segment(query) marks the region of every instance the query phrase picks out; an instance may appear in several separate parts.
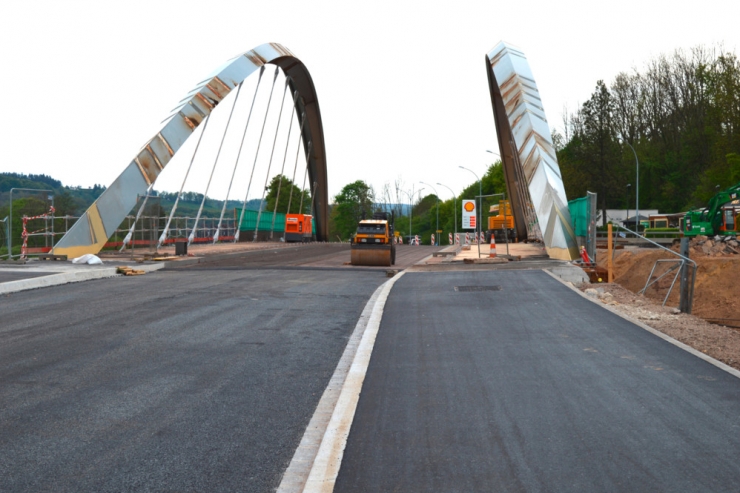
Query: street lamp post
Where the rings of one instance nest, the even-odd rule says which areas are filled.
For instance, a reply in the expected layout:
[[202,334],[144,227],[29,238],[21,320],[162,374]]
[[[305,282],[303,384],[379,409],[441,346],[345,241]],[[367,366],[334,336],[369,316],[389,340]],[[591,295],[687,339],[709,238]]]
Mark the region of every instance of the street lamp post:
[[434,247],[439,245],[439,199],[438,194],[435,188],[430,184],[423,182],[419,182],[431,187],[435,193],[436,199],[436,218],[435,243]]
[[456,200],[456,196],[453,190],[447,186],[440,183],[437,183],[437,185],[442,186],[448,189],[453,195],[454,203],[453,212],[455,224],[455,234],[456,236],[458,232],[457,223],[457,217]]
[[412,233],[412,222],[413,200],[413,196],[425,189],[423,188],[422,188],[417,191],[410,194],[406,191],[402,190],[408,196],[410,201],[409,214],[409,239],[411,239]]
[[625,140],[627,139],[620,139],[627,145],[628,145],[633,152],[636,162],[636,231],[639,233],[640,218],[639,213],[639,161],[634,147]]
[[[479,205],[478,210],[482,205],[482,183],[480,179],[476,173],[469,169],[459,165],[459,168],[466,170],[472,173],[476,178],[479,182]],[[476,218],[478,233],[478,254],[480,259],[480,220],[482,217],[482,211],[479,211],[480,217]]]
[[629,217],[629,204],[631,196],[631,185],[629,182],[627,185],[627,207],[625,220],[625,224],[626,224]]

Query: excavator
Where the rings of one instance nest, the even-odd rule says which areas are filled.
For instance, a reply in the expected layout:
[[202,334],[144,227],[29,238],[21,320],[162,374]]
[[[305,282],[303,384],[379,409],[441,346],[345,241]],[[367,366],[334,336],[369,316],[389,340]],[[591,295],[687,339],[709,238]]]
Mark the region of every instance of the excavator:
[[711,198],[706,208],[687,212],[684,219],[683,234],[687,237],[694,237],[698,235],[715,236],[732,236],[740,234],[740,182],[728,188],[721,191]]
[[361,266],[388,266],[395,265],[394,222],[394,213],[380,212],[375,212],[372,219],[363,219],[359,222],[357,231],[351,243],[351,264]]

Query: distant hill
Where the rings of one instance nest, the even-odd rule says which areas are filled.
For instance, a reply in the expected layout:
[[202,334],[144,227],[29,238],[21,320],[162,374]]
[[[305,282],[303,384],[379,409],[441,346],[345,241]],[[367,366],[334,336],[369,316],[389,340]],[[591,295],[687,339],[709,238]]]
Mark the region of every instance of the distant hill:
[[[54,197],[54,204],[58,215],[80,216],[107,188],[97,184],[90,188],[66,186],[60,181],[46,175],[41,175],[0,172],[0,218],[5,217],[8,211],[8,205],[11,188],[22,189],[40,190],[35,192],[28,190],[17,190],[13,192],[14,204],[17,200],[37,202],[36,207],[38,211],[27,211],[28,214],[40,213],[44,212],[47,192],[41,190],[51,190]],[[202,200],[203,194],[192,192],[184,192],[178,204],[176,216],[195,216]],[[154,195],[161,197],[159,203],[162,210],[161,214],[166,216],[174,205],[178,193],[160,192],[154,191]],[[219,217],[223,206],[223,200],[207,199],[201,217]],[[242,207],[242,202],[238,200],[228,200],[226,217],[233,215],[232,209]],[[246,205],[247,209],[258,209],[260,199],[252,199]],[[151,201],[154,205],[157,201]]]

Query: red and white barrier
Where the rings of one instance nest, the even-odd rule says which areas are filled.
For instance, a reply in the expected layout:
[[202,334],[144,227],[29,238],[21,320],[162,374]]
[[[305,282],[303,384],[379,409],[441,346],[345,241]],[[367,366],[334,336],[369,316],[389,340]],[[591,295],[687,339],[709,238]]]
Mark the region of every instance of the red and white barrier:
[[[52,216],[55,211],[55,207],[51,206],[48,213],[29,217],[24,215],[22,219],[23,224],[23,228],[21,236],[23,240],[21,251],[21,258],[25,259],[27,255],[27,243],[29,235],[27,228],[27,222],[30,220],[46,218]],[[35,231],[30,234],[38,232],[39,231]]]
[[415,235],[414,239],[414,243],[416,246],[420,246],[420,240],[418,235]]
[[453,244],[453,238],[452,233],[449,233],[448,236],[448,244],[451,245]]
[[432,246],[436,245],[435,238],[435,234],[431,234],[431,244]]
[[466,233],[465,236],[465,242],[466,244],[470,244],[470,233]]

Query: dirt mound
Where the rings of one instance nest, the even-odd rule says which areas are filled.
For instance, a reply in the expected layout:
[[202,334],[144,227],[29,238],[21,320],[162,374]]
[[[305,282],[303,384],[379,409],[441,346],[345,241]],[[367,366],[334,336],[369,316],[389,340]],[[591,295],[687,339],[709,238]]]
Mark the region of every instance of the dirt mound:
[[[740,325],[740,253],[734,253],[735,248],[731,243],[736,240],[716,242],[705,237],[692,240],[690,247],[690,256],[698,265],[694,294],[693,314],[708,320],[723,319],[726,325]],[[660,259],[675,259],[679,258],[663,250],[642,248],[627,248],[616,253],[614,262],[615,282],[636,294],[644,288],[652,271],[651,281],[657,279],[672,267],[677,267],[677,263],[671,262],[655,263]],[[662,303],[668,292],[674,279],[675,271],[667,274],[645,291],[645,296]],[[676,307],[679,301],[679,281],[677,279],[665,306]],[[599,265],[606,267],[605,255],[600,255]]]

